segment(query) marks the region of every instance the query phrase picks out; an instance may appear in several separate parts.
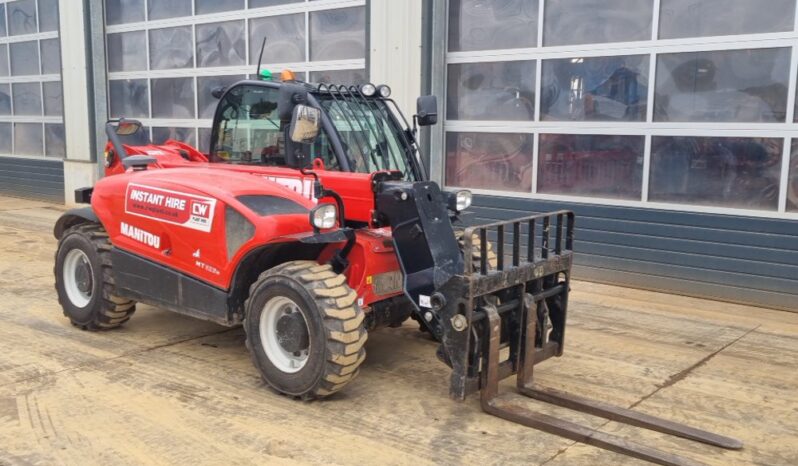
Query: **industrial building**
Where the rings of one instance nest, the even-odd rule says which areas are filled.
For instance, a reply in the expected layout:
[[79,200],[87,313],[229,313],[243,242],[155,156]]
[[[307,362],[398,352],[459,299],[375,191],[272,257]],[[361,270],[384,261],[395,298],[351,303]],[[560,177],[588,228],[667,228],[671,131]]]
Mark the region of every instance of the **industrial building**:
[[142,120],[155,143],[178,138],[208,151],[215,102],[211,89],[254,75],[262,42],[267,37],[262,65],[276,73],[289,68],[303,80],[388,83],[404,112],[412,114],[418,94],[438,94],[440,123],[425,134],[425,156],[433,178],[446,187],[471,189],[478,194],[475,222],[509,218],[531,211],[570,209],[577,213],[577,278],[798,311],[798,122],[795,85],[798,74],[798,33],[795,1],[711,0],[0,0],[0,193],[70,203],[73,189],[93,184],[102,171],[105,120],[121,116]]

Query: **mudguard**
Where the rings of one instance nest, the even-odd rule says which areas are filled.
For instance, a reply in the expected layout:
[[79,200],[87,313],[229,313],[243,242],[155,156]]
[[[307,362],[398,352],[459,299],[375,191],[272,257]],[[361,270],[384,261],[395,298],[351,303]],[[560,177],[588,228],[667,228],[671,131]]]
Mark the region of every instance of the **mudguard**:
[[84,223],[94,223],[101,224],[100,220],[93,211],[91,207],[82,207],[69,210],[60,216],[54,227],[54,234],[55,238],[60,240],[66,230],[74,226]]

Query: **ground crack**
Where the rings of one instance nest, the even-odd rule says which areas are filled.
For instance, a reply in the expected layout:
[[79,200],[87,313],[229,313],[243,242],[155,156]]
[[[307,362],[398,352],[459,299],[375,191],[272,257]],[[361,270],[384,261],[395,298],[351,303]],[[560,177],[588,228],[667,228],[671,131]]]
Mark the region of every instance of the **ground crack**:
[[[689,376],[692,372],[708,363],[711,359],[760,328],[762,324],[750,329],[740,336],[721,347],[690,366],[679,372],[668,377],[666,381],[650,393],[646,395],[631,405],[628,409],[633,409],[659,392],[664,389],[670,387]],[[553,461],[572,447],[580,442],[573,441],[568,445],[560,449],[552,456],[541,463],[540,466],[543,466]],[[598,432],[612,422],[612,420],[607,420],[594,429],[593,432]]]
[[761,327],[761,325],[757,325],[757,326],[747,331],[742,335],[716,350],[695,363],[679,372],[668,377],[666,381],[649,394],[644,396],[639,400],[632,404],[628,409],[633,409],[656,394],[660,391],[671,386],[683,380],[695,370],[703,366],[720,353],[744,338]]

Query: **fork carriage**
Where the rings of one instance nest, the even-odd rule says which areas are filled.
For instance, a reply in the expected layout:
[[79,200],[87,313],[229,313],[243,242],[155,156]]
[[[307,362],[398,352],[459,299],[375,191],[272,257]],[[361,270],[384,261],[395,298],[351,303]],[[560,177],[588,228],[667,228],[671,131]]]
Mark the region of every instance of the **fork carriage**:
[[[464,273],[454,278],[451,285],[464,297],[452,306],[446,306],[441,313],[454,324],[444,331],[442,342],[449,355],[460,354],[448,361],[452,368],[450,395],[458,400],[479,390],[483,410],[492,415],[570,439],[655,463],[667,465],[697,464],[691,460],[628,441],[579,424],[533,411],[517,395],[499,393],[499,381],[516,374],[518,394],[555,405],[616,421],[729,449],[741,449],[743,444],[737,440],[620,407],[535,385],[533,379],[535,365],[550,358],[563,355],[574,241],[574,213],[567,211],[560,211],[467,228],[464,235]],[[495,270],[489,263],[488,250],[491,239],[497,255]],[[464,310],[468,331],[460,331],[455,323]]]

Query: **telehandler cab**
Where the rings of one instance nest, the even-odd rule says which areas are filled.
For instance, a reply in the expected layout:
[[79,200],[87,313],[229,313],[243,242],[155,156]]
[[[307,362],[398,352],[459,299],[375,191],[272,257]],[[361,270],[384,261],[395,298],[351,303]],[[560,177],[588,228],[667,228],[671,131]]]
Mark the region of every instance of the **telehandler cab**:
[[107,124],[106,176],[92,188],[76,190],[76,200],[92,206],[66,212],[53,230],[60,244],[55,259],[55,287],[65,314],[75,326],[88,330],[110,329],[126,323],[140,302],[230,326],[243,325],[250,356],[266,383],[280,393],[307,400],[334,394],[355,378],[364,359],[367,332],[415,318],[440,344],[437,356],[451,368],[450,395],[457,400],[481,390],[482,407],[489,413],[571,439],[662,464],[691,464],[688,460],[533,411],[498,393],[499,380],[517,373],[518,393],[603,417],[728,448],[742,448],[739,441],[621,408],[533,386],[532,377],[535,364],[563,354],[574,239],[574,215],[564,210],[480,226],[461,226],[460,215],[472,204],[469,191],[446,192],[429,180],[420,161],[415,128],[437,122],[436,97],[421,97],[411,127],[391,99],[388,86],[351,86],[246,80],[214,93],[219,98],[208,155],[176,140],[153,146],[137,121],[120,119]]

